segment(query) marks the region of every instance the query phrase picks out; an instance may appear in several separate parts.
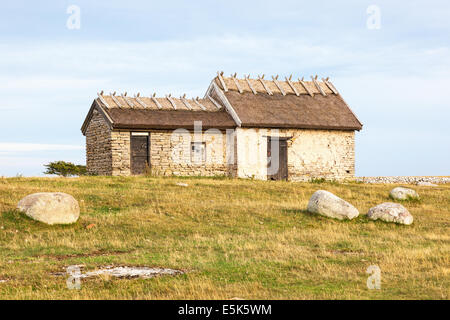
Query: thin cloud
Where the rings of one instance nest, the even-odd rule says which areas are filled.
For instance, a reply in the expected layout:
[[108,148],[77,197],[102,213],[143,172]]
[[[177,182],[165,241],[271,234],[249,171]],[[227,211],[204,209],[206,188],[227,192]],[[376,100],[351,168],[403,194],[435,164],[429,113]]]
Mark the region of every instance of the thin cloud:
[[75,145],[57,144],[50,144],[28,143],[2,142],[0,142],[0,154],[6,154],[16,152],[26,152],[49,151],[59,151],[76,150],[80,150],[84,149],[84,146]]

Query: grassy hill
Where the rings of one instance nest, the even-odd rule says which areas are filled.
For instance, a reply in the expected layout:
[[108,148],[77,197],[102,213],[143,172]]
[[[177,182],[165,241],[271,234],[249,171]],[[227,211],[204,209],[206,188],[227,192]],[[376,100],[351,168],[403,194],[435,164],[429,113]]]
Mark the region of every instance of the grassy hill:
[[[0,178],[0,280],[8,280],[0,283],[0,299],[229,299],[235,297],[247,299],[449,299],[450,285],[450,185],[434,188],[413,186],[423,198],[419,202],[403,202],[415,218],[412,226],[405,226],[369,221],[365,215],[370,207],[389,200],[388,193],[396,185],[371,185],[356,183],[299,183],[197,178],[85,177],[81,178]],[[81,216],[76,224],[68,226],[48,226],[32,220],[15,210],[16,203],[27,194],[43,191],[57,191],[70,193],[80,202]],[[101,277],[82,281],[81,290],[69,290],[66,286],[66,277],[51,275],[56,272],[64,272],[67,265],[83,264],[88,271],[107,265],[157,266],[184,270],[187,274],[149,279],[116,279]],[[362,215],[352,221],[342,222],[308,214],[305,210],[309,197],[318,189],[328,190],[355,205]],[[381,268],[382,290],[368,290],[366,268],[375,264]],[[188,187],[176,186],[177,181],[187,183]]]

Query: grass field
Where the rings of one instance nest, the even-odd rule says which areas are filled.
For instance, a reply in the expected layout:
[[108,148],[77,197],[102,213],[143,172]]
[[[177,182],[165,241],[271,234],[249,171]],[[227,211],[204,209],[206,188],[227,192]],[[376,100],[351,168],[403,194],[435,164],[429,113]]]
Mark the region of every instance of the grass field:
[[[230,299],[234,297],[255,299],[449,299],[450,281],[450,185],[443,185],[436,188],[411,186],[421,194],[421,201],[403,203],[414,216],[413,226],[403,226],[368,220],[365,215],[370,207],[390,200],[387,193],[396,185],[372,185],[356,183],[298,183],[196,178],[100,177],[77,178],[0,178],[0,281],[0,299]],[[44,191],[58,191],[70,193],[80,202],[81,216],[76,224],[67,226],[48,226],[32,220],[15,210],[16,203],[27,194]],[[101,277],[82,281],[80,290],[69,290],[66,285],[66,277],[51,275],[75,264],[83,264],[88,271],[107,265],[155,266],[184,270],[187,274],[149,279],[116,279]],[[352,221],[342,222],[308,214],[305,210],[309,197],[318,189],[329,190],[359,208],[360,216]],[[381,267],[382,290],[368,290],[366,270],[371,264]],[[189,183],[188,187],[177,186],[176,182]]]

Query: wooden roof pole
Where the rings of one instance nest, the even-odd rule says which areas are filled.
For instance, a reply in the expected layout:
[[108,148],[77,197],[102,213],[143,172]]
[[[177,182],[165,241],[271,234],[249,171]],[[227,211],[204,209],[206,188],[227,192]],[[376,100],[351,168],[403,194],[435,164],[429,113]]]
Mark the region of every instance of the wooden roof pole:
[[291,81],[292,76],[292,74],[289,78],[285,77],[286,81],[292,89],[296,95],[297,96],[299,96],[299,93]]
[[116,97],[115,94],[116,96],[116,92],[114,92],[111,96],[111,97],[118,107],[121,108],[122,106],[120,102]]
[[204,111],[206,111],[206,109],[199,101],[199,97],[195,98],[197,99],[193,99],[196,104]]
[[311,76],[311,78],[316,87],[323,96],[326,96],[326,94],[320,86],[318,82],[316,80],[318,76],[316,75],[315,77]]
[[214,99],[209,95],[207,95],[208,99],[219,109],[221,109],[221,105]]
[[313,94],[306,85],[303,80],[303,77],[302,79],[298,79],[298,82],[301,84],[311,97],[315,96]]
[[247,83],[249,87],[253,93],[254,94],[255,94],[256,96],[257,92],[253,87],[251,84],[249,79],[250,75],[246,76],[244,76]]
[[100,100],[105,106],[105,107],[109,109],[110,107],[106,101],[103,97],[103,91],[99,92],[101,93],[97,93],[98,96]]
[[158,109],[162,109],[162,106],[156,98],[156,93],[152,93],[154,94],[151,96],[152,101],[157,105]]
[[148,106],[139,98],[140,94],[139,92],[136,96],[135,94],[135,98],[138,103],[145,108]]
[[272,79],[274,83],[280,91],[284,97],[286,95],[285,91],[284,91],[278,82],[278,74],[276,77],[272,76]]
[[232,74],[232,78],[235,84],[238,89],[239,93],[241,93],[242,95],[243,91],[240,85],[238,80],[236,78],[236,72],[233,76]]
[[223,71],[221,72],[217,72],[217,75],[222,86],[225,92],[228,92],[228,89],[222,76],[223,75]]
[[273,94],[270,90],[266,85],[264,82],[263,77],[264,79],[264,74],[262,77],[258,76],[258,79],[261,83],[266,91],[269,95],[273,95]]
[[127,104],[131,107],[134,107],[134,104],[126,97],[127,93],[126,91],[123,95],[122,93],[121,96],[124,100],[126,103]]
[[185,100],[186,94],[182,95],[184,96],[180,96],[180,99],[186,107],[190,110],[192,110],[192,108],[186,99]]
[[330,82],[328,77],[325,79],[322,78],[322,80],[334,94],[338,94],[338,92],[332,83]]
[[174,100],[171,98],[171,94],[167,95],[166,96],[167,100],[169,101],[174,109],[177,110],[177,107]]

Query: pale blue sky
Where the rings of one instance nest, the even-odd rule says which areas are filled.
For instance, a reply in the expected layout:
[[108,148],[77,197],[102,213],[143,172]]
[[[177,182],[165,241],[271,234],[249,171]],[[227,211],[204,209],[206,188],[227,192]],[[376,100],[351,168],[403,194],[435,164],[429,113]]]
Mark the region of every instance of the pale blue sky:
[[[178,1],[16,1],[2,4],[0,12],[0,109],[2,127],[0,131],[0,175],[42,175],[43,164],[56,159],[85,163],[84,138],[79,129],[96,93],[101,90],[167,94],[201,96],[218,69],[228,74],[269,74],[330,77],[365,126],[356,136],[356,175],[450,175],[450,103],[447,97],[450,84],[450,3],[446,1]],[[66,28],[67,8],[76,4],[81,10],[81,27],[78,31]],[[379,6],[381,29],[367,29],[366,22],[369,16],[366,11],[370,5]]]

